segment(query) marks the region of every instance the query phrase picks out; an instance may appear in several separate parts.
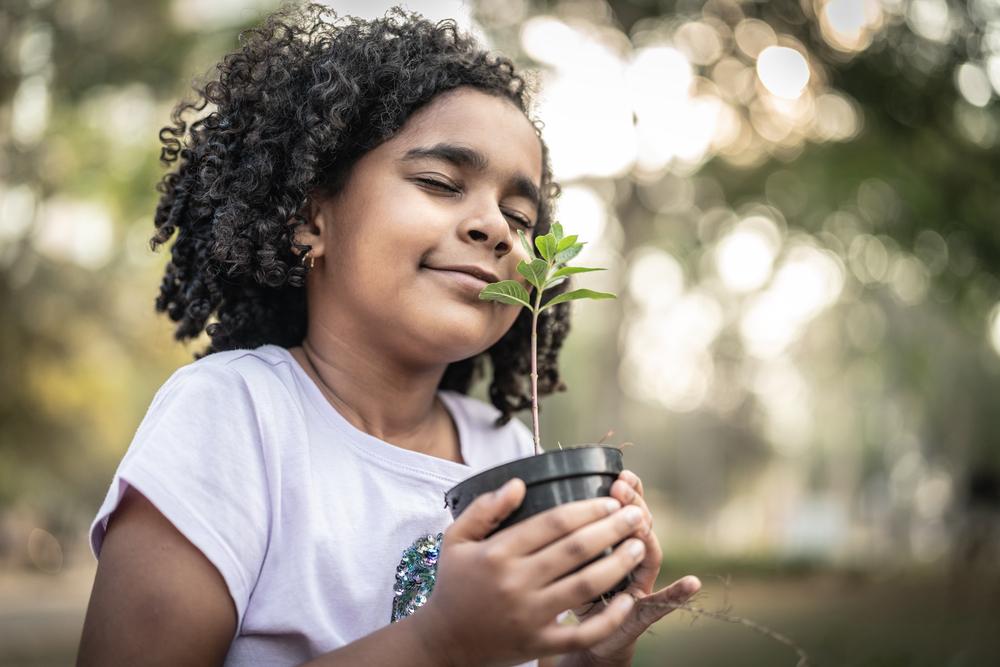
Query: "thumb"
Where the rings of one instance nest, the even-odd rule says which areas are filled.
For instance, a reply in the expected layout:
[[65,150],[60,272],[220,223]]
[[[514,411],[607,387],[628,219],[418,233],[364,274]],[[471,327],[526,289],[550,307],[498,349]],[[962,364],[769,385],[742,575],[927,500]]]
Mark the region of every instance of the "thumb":
[[453,540],[462,541],[477,541],[485,538],[523,502],[526,489],[524,482],[518,478],[513,478],[495,491],[482,494],[475,499],[455,521],[448,532]]

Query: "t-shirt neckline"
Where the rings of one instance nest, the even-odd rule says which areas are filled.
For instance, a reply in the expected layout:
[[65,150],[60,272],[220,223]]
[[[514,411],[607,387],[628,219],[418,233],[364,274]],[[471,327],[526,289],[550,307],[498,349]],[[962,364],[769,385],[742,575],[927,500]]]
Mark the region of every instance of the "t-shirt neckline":
[[337,431],[344,434],[361,454],[378,459],[394,469],[403,466],[415,472],[443,478],[447,481],[457,483],[468,476],[472,467],[466,445],[469,438],[462,407],[449,390],[438,390],[437,394],[453,422],[457,431],[460,451],[465,464],[404,448],[385,441],[358,428],[346,419],[329,401],[314,381],[287,348],[272,344],[287,361],[316,412]]

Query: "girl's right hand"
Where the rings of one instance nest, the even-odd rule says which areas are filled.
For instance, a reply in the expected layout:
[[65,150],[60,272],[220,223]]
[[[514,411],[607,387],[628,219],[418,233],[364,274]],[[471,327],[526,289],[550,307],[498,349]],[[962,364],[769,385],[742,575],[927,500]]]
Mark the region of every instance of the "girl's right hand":
[[634,601],[630,594],[620,593],[600,612],[578,625],[559,625],[555,619],[562,611],[578,607],[609,590],[642,561],[645,546],[640,539],[628,539],[609,555],[570,575],[573,570],[628,536],[642,534],[647,519],[637,506],[622,507],[617,500],[605,497],[563,504],[489,536],[485,536],[522,503],[526,489],[523,480],[513,479],[498,491],[478,497],[444,533],[434,589],[428,602],[413,615],[422,618],[424,639],[450,665],[512,665],[548,655],[580,651],[610,636],[624,620]]

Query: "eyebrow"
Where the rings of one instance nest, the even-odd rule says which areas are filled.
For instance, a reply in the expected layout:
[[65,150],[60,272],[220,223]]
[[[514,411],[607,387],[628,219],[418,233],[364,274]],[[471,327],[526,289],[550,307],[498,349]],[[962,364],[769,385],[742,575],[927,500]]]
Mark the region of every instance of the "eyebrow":
[[[439,143],[430,147],[420,147],[409,149],[399,161],[403,162],[424,159],[436,159],[445,161],[461,168],[469,168],[480,173],[486,171],[489,166],[488,158],[482,153],[474,148],[448,143]],[[540,204],[540,194],[538,188],[531,179],[518,172],[511,180],[515,193],[530,200],[537,208]]]

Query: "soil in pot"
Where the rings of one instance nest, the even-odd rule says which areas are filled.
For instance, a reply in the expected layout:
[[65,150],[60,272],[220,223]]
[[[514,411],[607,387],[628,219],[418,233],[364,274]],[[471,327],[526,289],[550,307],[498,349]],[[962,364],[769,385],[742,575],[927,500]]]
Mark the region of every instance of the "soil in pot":
[[[526,493],[522,504],[492,532],[496,532],[563,503],[610,495],[610,488],[623,469],[622,451],[614,447],[599,445],[587,445],[546,452],[506,463],[483,471],[465,480],[446,492],[444,501],[455,519],[481,494],[494,491],[513,478],[520,478],[526,483]],[[631,573],[593,603],[624,590],[632,580]],[[611,553],[614,547],[608,547],[598,556],[577,568],[574,572]]]

